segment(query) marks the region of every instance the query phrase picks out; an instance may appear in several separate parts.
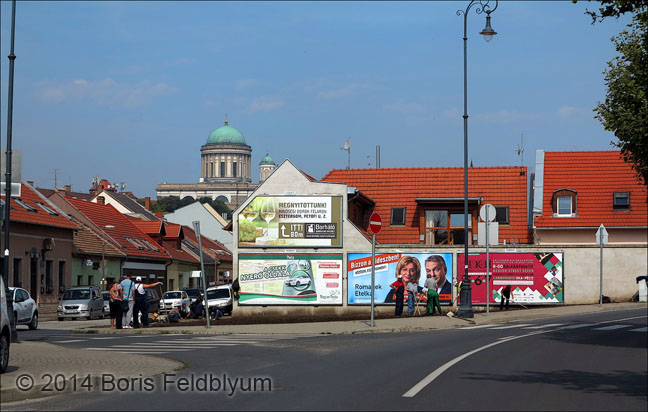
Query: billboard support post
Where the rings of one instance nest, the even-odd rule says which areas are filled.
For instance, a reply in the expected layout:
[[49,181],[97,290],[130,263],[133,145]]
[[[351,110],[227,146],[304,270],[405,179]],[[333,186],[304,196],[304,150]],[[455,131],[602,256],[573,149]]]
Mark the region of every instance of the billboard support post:
[[371,281],[371,317],[370,326],[373,327],[375,326],[374,321],[374,314],[375,282],[375,232],[372,236],[372,258]]
[[201,266],[201,277],[203,289],[204,297],[204,306],[206,321],[206,329],[210,328],[210,318],[208,301],[207,294],[207,288],[205,275],[203,254],[200,231],[200,221],[193,221],[192,224],[198,240],[200,260]]

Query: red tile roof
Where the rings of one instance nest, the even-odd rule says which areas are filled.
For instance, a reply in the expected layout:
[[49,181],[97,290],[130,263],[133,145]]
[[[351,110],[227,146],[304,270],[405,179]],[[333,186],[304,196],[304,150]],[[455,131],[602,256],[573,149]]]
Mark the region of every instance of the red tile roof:
[[166,233],[164,236],[165,239],[170,238],[181,238],[181,240],[184,236],[182,231],[182,227],[181,225],[168,222],[164,222],[164,229]]
[[[225,261],[232,262],[232,257],[231,252],[221,243],[208,238],[201,234],[201,241],[202,247],[204,252],[208,253],[213,259],[217,257],[221,261]],[[187,226],[182,226],[185,239],[189,241],[197,246],[198,242],[196,235],[194,231],[191,227]],[[222,251],[218,253],[217,251]]]
[[[648,227],[648,207],[646,186],[639,181],[635,172],[620,156],[620,151],[577,151],[575,152],[545,152],[542,207],[542,216],[534,218],[536,227],[596,227],[603,223],[606,227]],[[551,201],[554,191],[560,189],[571,189],[577,193],[576,217],[553,217]],[[629,192],[630,204],[629,210],[613,210],[613,196],[614,192]]]
[[65,197],[65,200],[86,217],[99,227],[102,228],[108,225],[115,227],[104,232],[115,242],[121,246],[121,251],[125,253],[130,257],[141,258],[168,260],[169,257],[164,249],[160,247],[154,240],[143,232],[134,224],[111,205],[103,205],[72,198]]
[[[380,169],[338,169],[330,171],[321,181],[345,183],[349,186],[354,187],[376,202],[374,211],[380,214],[383,220],[383,228],[376,238],[379,243],[419,243],[419,220],[427,206],[417,205],[416,198],[464,198],[464,168],[382,168]],[[499,225],[499,238],[518,243],[532,243],[532,236],[527,224],[527,185],[526,168],[514,167],[470,167],[468,173],[470,198],[483,197],[482,203],[490,203],[496,206],[508,206],[510,225]],[[407,207],[405,226],[390,226],[389,222],[392,207]]]
[[[73,229],[79,229],[79,227],[75,224],[61,211],[40,193],[27,184],[22,181],[21,193],[21,197],[11,197],[11,203],[10,220],[13,222],[21,222],[40,225],[59,227]],[[43,209],[41,205],[50,209],[51,213]],[[25,204],[30,210],[19,204],[19,202]],[[5,200],[4,192],[1,199]]]
[[165,234],[165,226],[162,221],[158,220],[154,221],[147,221],[140,219],[130,218],[131,222],[136,225],[139,229],[145,233],[150,236],[157,237]]

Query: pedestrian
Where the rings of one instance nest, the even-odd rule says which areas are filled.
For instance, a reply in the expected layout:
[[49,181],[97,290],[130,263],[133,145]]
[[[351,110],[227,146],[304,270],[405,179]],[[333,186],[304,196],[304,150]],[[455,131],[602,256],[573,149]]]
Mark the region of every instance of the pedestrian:
[[504,300],[506,300],[506,302],[505,307],[507,311],[509,308],[509,300],[511,296],[511,287],[512,286],[508,285],[502,290],[501,294],[500,307],[500,311],[503,310],[504,304]]
[[123,328],[131,328],[130,324],[131,322],[134,306],[134,283],[132,280],[130,272],[120,283],[123,293],[123,305],[122,303],[123,317],[122,322]]
[[114,282],[109,290],[110,300],[109,306],[110,308],[111,328],[122,329],[122,325],[123,315],[122,310],[123,292],[121,288],[120,283]]
[[140,314],[141,316],[141,323],[144,328],[149,328],[148,315],[148,305],[146,299],[146,293],[145,289],[157,286],[162,282],[158,282],[150,284],[143,284],[141,276],[137,276],[134,285],[134,303],[133,324],[133,328],[140,328]]
[[438,309],[440,316],[442,312],[440,305],[439,298],[438,290],[437,292],[438,285],[432,274],[428,274],[424,286],[427,290],[427,315],[435,315],[435,309],[439,308]]
[[404,285],[402,281],[402,276],[398,275],[397,280],[390,285],[394,292],[393,300],[395,301],[395,316],[400,317],[403,311],[404,291]]

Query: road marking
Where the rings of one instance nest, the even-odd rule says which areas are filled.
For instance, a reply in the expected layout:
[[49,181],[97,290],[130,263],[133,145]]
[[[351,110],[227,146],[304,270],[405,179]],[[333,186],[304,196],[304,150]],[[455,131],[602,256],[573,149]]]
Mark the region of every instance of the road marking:
[[512,325],[496,327],[495,327],[491,329],[497,330],[510,329],[515,328],[519,328],[531,325],[532,324],[515,324],[517,325]]
[[633,326],[631,325],[622,324],[620,325],[614,325],[598,328],[592,329],[594,330],[598,330],[603,331],[614,330],[629,327]]
[[71,343],[82,342],[85,340],[81,339],[77,339],[73,340],[57,341],[52,342],[56,344],[65,343]]
[[444,372],[454,365],[474,354],[494,346],[521,338],[567,329],[575,329],[594,325],[598,325],[621,321],[648,317],[648,316],[640,316],[638,317],[628,318],[587,324],[571,325],[571,326],[540,330],[517,336],[501,339],[473,350],[457,357],[447,362],[432,372],[412,387],[412,388],[401,396],[412,398]]
[[117,337],[94,337],[89,339],[96,340],[102,340],[117,339]]
[[464,330],[475,329],[486,328],[496,326],[501,324],[487,324],[485,325],[481,325],[465,327],[459,328],[459,330]]
[[[132,351],[163,351],[159,353],[162,353],[170,351],[175,352],[184,351],[188,351],[193,350],[188,348],[175,348],[161,347],[163,348],[157,347],[134,347],[127,345],[114,345],[114,346],[103,348],[84,348],[85,350],[102,351],[118,351],[128,349],[132,349]],[[131,350],[127,351],[131,353]]]
[[[188,344],[178,345],[176,346],[192,346],[197,348],[202,347],[230,346],[236,346],[236,343],[219,343],[215,342],[213,343],[203,343],[187,345]],[[141,345],[140,347],[144,346],[148,347],[148,346],[171,347],[173,344],[163,342],[159,342],[154,342],[149,343],[145,342],[136,342],[131,345]]]
[[565,324],[558,323],[554,323],[556,324],[549,324],[541,325],[526,327],[523,329],[540,329],[550,327],[552,327],[564,325]]
[[648,327],[641,327],[643,328],[633,329],[629,331],[636,332],[646,332],[648,331]]

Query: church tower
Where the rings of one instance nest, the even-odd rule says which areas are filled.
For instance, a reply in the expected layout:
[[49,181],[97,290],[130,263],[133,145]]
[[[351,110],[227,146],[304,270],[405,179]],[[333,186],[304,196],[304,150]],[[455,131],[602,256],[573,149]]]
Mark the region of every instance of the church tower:
[[206,144],[201,147],[201,181],[211,183],[251,183],[251,158],[252,148],[247,144],[243,135],[235,128],[229,125],[226,119],[225,124],[211,132],[207,140]]

